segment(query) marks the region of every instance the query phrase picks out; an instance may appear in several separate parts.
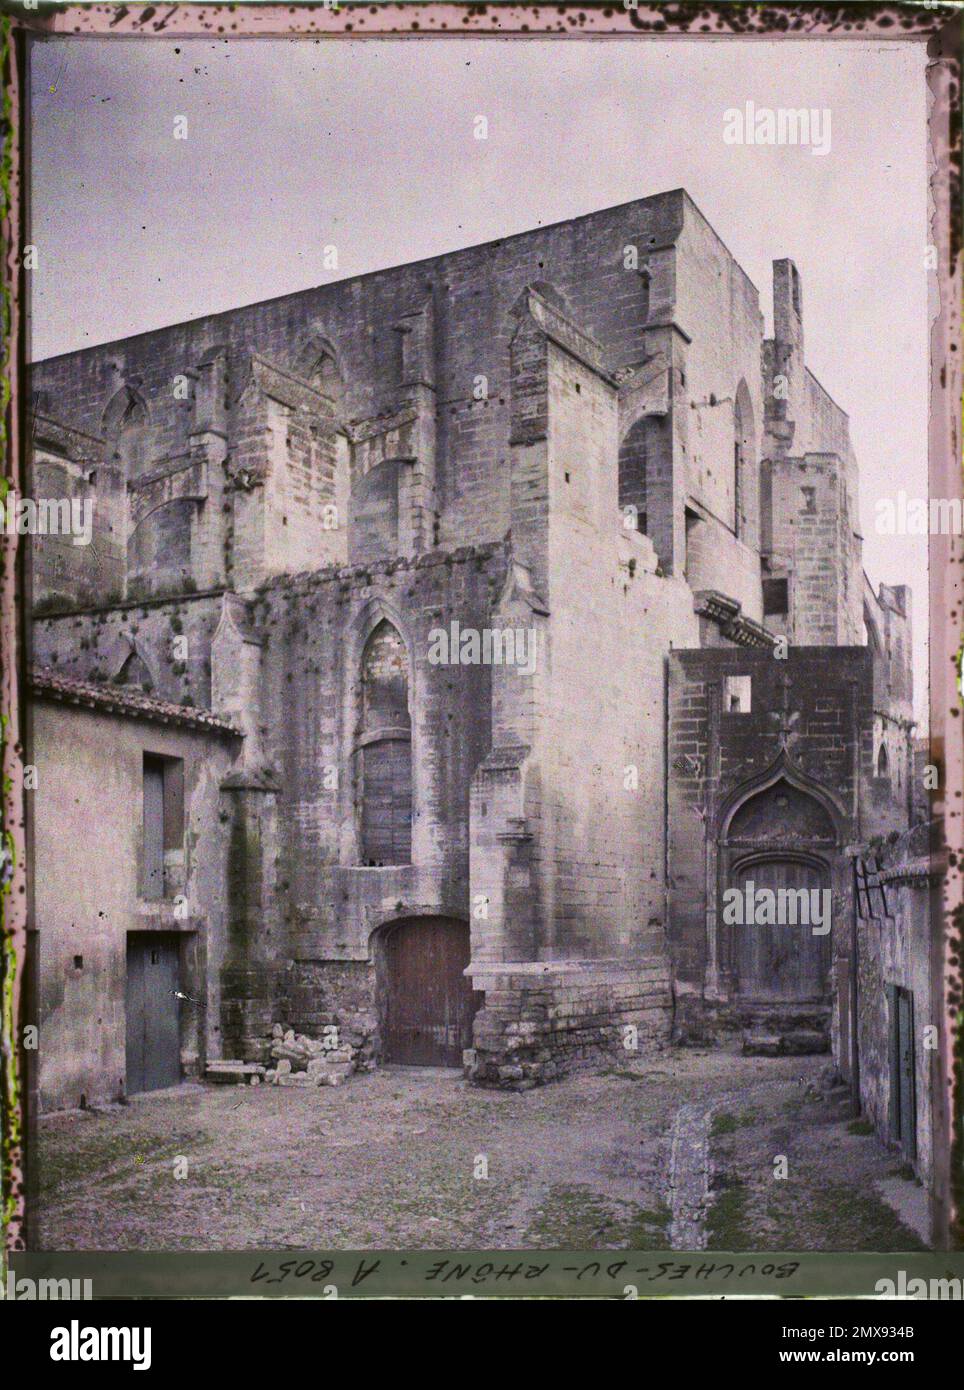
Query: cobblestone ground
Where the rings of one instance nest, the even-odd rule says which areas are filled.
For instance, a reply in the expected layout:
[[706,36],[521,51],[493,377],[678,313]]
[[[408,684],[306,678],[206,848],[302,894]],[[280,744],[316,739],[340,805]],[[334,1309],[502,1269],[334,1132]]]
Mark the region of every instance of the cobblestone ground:
[[[42,1120],[34,1245],[49,1249],[465,1248],[668,1248],[674,1239],[715,1249],[915,1249],[921,1244],[879,1196],[878,1185],[898,1174],[899,1163],[849,1119],[841,1095],[814,1088],[827,1059],[753,1059],[730,1052],[673,1049],[643,1063],[577,1077],[522,1095],[472,1089],[454,1072],[390,1067],[340,1087],[315,1090],[192,1086],[136,1098],[129,1106],[51,1116]],[[788,1178],[774,1180],[774,1155],[787,1155]],[[174,1177],[177,1159],[187,1159],[187,1177]]]

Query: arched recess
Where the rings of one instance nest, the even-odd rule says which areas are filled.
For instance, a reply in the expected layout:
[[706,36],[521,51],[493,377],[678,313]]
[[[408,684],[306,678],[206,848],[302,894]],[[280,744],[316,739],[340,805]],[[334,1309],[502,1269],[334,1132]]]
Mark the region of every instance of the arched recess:
[[837,848],[845,842],[847,819],[843,809],[834,796],[827,788],[800,768],[787,750],[782,750],[772,763],[760,772],[740,783],[721,801],[716,820],[716,834],[720,843],[724,843],[731,837],[733,821],[740,809],[758,793],[783,782],[808,795],[821,806],[834,833]]
[[650,537],[664,570],[670,573],[672,564],[673,515],[671,434],[665,418],[652,415],[641,415],[625,432],[620,443],[618,458],[618,506],[625,516],[626,507],[635,507],[638,530]]
[[143,648],[132,636],[126,634],[118,638],[107,655],[106,662],[109,681],[114,684],[138,688],[147,693],[153,692],[156,687],[155,674]]
[[830,1005],[833,922],[829,905],[838,886],[843,817],[832,796],[793,765],[784,752],[768,772],[737,789],[724,803],[719,821],[717,932],[720,964],[732,998],[745,1003]]
[[382,1058],[385,1062],[406,1065],[460,1067],[464,1050],[472,1047],[472,1023],[483,996],[473,990],[464,972],[470,961],[470,930],[467,920],[442,915],[397,918],[381,925],[371,936],[371,953],[375,963],[376,997]]
[[311,385],[329,401],[336,413],[340,411],[343,399],[344,385],[336,349],[330,338],[324,333],[320,325],[314,323],[301,338],[293,359],[293,367],[296,375]]
[[349,533],[352,539],[351,560],[353,564],[361,564],[380,559],[394,558],[399,552],[399,498],[408,462],[395,458],[387,458],[376,464],[357,480],[349,498]]
[[412,843],[412,751],[409,652],[398,628],[388,617],[379,615],[371,626],[358,657],[353,748],[355,811],[359,864],[368,867],[386,867],[410,864]]
[[734,441],[733,445],[734,463],[734,531],[737,537],[751,544],[753,536],[753,516],[757,504],[752,493],[752,479],[756,464],[756,448],[755,425],[751,398],[745,380],[741,379],[736,391],[734,401]]
[[128,535],[127,554],[129,593],[133,596],[141,597],[184,589],[193,579],[191,543],[199,502],[194,498],[177,498],[165,502],[141,516]]
[[103,433],[110,446],[113,459],[128,481],[136,481],[151,470],[150,414],[143,396],[132,386],[124,385],[114,394],[103,412]]

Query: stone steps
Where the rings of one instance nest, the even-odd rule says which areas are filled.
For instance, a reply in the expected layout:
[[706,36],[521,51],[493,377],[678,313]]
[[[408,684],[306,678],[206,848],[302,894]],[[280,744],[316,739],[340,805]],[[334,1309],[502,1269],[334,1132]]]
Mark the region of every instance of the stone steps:
[[830,1005],[775,1003],[748,1006],[744,1012],[743,1052],[748,1055],[819,1055],[830,1051]]
[[265,1077],[266,1069],[264,1065],[238,1060],[214,1060],[207,1063],[205,1070],[205,1078],[216,1083],[251,1084],[259,1084]]
[[742,1051],[745,1055],[768,1056],[793,1055],[815,1055],[824,1054],[830,1051],[830,1040],[827,1034],[813,1030],[793,1030],[783,1033],[762,1032],[748,1030],[743,1033]]

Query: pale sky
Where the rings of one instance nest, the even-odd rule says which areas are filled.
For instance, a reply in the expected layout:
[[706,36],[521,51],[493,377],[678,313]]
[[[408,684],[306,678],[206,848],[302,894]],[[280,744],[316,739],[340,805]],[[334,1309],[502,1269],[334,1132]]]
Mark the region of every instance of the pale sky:
[[[925,54],[922,44],[853,41],[449,40],[398,41],[172,40],[49,40],[31,44],[32,140],[32,240],[41,254],[32,278],[31,357],[37,359],[566,219],[669,189],[684,186],[754,283],[770,330],[771,260],[790,255],[802,275],[807,363],[849,419],[860,468],[865,566],[873,582],[910,583],[914,592],[916,705],[923,710],[926,675],[926,538],[875,535],[876,499],[926,495],[927,345]],[[831,151],[822,157],[803,147],[724,144],[724,111],[750,100],[757,106],[830,109]],[[323,248],[338,246],[338,271],[323,268]],[[488,140],[472,136],[476,116],[488,118]],[[172,138],[178,115],[187,117],[188,139]]]

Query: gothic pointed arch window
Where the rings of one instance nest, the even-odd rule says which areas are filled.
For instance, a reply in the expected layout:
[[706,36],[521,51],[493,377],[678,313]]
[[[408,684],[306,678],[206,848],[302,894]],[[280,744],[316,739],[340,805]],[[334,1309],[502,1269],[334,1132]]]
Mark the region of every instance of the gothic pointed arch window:
[[356,785],[361,864],[376,867],[411,864],[412,766],[408,652],[398,630],[385,618],[378,623],[366,641],[361,657],[359,719],[356,743]]
[[114,684],[137,688],[146,693],[151,693],[154,689],[153,679],[147,665],[137,651],[132,649],[113,679]]
[[332,402],[338,401],[341,393],[341,381],[336,361],[332,353],[323,350],[312,365],[308,377],[312,385],[324,396]]
[[339,354],[320,323],[313,323],[297,343],[291,362],[295,374],[312,385],[318,392],[328,400],[337,415],[340,410],[344,393],[344,382],[339,364]]

